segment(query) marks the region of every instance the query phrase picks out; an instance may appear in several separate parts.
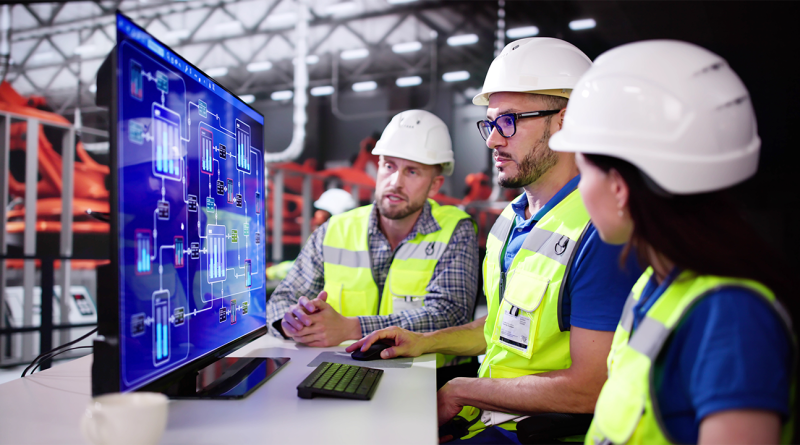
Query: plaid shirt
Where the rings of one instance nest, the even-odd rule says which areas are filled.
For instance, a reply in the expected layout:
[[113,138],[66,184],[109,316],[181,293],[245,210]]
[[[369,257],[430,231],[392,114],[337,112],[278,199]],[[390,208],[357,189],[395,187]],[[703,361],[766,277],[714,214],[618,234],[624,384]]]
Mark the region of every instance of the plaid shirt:
[[[374,331],[391,326],[397,326],[417,332],[427,332],[467,323],[471,319],[476,297],[479,263],[477,237],[471,220],[465,219],[458,223],[442,256],[435,267],[433,276],[426,289],[427,293],[422,308],[386,315],[370,315],[358,316],[363,337]],[[279,284],[267,303],[267,324],[273,336],[282,337],[277,327],[292,304],[296,304],[301,295],[313,300],[324,288],[324,275],[322,247],[328,225],[327,221],[311,235],[285,279]],[[378,226],[377,206],[373,208],[368,221],[369,248],[372,260],[372,275],[381,296],[396,251],[405,243],[415,238],[418,233],[427,235],[441,229],[432,215],[430,204],[426,201],[422,212],[410,233],[394,250]]]

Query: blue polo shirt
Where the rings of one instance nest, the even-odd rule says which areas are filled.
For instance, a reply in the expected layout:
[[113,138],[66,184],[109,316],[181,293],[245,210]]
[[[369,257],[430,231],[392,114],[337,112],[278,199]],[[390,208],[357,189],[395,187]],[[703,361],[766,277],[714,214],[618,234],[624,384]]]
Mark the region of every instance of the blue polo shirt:
[[[609,245],[602,241],[594,226],[590,223],[578,248],[567,276],[566,287],[561,309],[562,325],[566,327],[575,326],[585,329],[604,331],[614,331],[619,321],[624,303],[631,289],[642,272],[633,254],[629,255],[624,267],[620,267],[619,260],[623,246]],[[541,218],[577,188],[581,176],[576,176],[558,191],[537,213],[526,219],[525,214],[528,203],[525,193],[518,198],[511,204],[515,215],[510,236],[503,255],[502,269],[505,273],[510,267],[514,258],[521,248],[526,237]]]
[[[793,347],[781,320],[772,308],[761,297],[746,289],[730,287],[711,292],[693,306],[680,322],[656,360],[654,374],[657,403],[667,431],[677,443],[697,443],[700,423],[708,415],[726,410],[747,409],[763,410],[778,413],[784,421],[788,418],[793,357]],[[633,309],[635,331],[647,312],[662,295],[680,272],[676,269],[660,284],[653,278],[647,283],[637,304]]]

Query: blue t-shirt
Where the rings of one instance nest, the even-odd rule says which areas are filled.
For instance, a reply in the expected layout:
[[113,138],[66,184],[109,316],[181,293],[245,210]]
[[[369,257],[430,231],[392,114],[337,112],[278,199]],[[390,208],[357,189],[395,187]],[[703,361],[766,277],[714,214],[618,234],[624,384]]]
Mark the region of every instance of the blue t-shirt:
[[[779,413],[785,421],[788,417],[793,352],[789,337],[779,317],[763,298],[748,290],[731,286],[710,293],[696,304],[681,321],[656,359],[654,376],[657,402],[668,433],[677,443],[697,443],[701,420],[712,413],[737,409],[758,409]],[[640,300],[634,308],[634,332],[646,313],[661,296],[679,272],[675,269],[659,286],[653,277],[645,287]]]
[[[622,246],[609,245],[602,241],[594,226],[590,223],[578,247],[567,277],[566,288],[561,308],[562,324],[566,330],[571,326],[600,331],[614,331],[619,321],[624,303],[632,287],[642,272],[633,254],[629,255],[624,268],[620,268],[619,261]],[[538,221],[576,188],[581,176],[576,176],[558,191],[537,213],[526,219],[525,212],[528,205],[527,197],[523,194],[511,204],[515,217],[504,255],[502,267],[503,272],[508,270],[527,236]]]

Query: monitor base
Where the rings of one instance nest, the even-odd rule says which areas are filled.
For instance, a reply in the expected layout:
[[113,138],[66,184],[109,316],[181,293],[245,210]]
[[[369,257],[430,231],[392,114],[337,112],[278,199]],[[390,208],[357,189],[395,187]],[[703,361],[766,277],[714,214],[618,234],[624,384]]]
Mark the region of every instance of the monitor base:
[[163,391],[170,399],[240,399],[249,395],[281,369],[290,359],[286,357],[224,357],[195,372],[189,373],[180,380]]

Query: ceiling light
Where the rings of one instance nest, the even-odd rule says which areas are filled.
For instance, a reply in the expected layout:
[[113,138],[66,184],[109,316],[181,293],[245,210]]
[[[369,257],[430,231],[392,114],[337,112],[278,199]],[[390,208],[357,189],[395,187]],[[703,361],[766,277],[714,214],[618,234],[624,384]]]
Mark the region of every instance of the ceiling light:
[[447,39],[447,44],[451,46],[459,46],[472,44],[477,43],[479,39],[476,34],[465,34],[461,35],[452,36]]
[[353,84],[352,87],[353,91],[357,92],[361,92],[375,90],[377,87],[377,83],[374,81],[366,81],[364,82],[358,82]]
[[357,48],[359,49],[346,50],[341,52],[340,57],[344,60],[351,60],[364,58],[369,55],[369,50],[365,48]]
[[241,31],[243,27],[242,23],[238,21],[232,21],[220,23],[214,26],[214,30],[219,34],[231,34],[236,33]]
[[471,98],[479,94],[481,91],[475,88],[468,88],[464,91],[464,95]]
[[261,62],[255,62],[251,63],[246,66],[247,71],[252,73],[255,72],[260,72],[267,71],[271,69],[273,65],[270,61],[263,61]]
[[249,95],[243,95],[238,97],[242,100],[242,101],[248,104],[253,103],[255,100],[255,96],[251,94],[247,94]]
[[468,80],[470,77],[469,71],[455,71],[451,72],[444,73],[442,77],[443,81],[448,82],[452,82]]
[[73,53],[79,55],[84,55],[91,54],[97,51],[97,46],[93,44],[83,44],[85,45],[81,45],[74,48]]
[[574,20],[569,23],[569,28],[572,30],[582,30],[595,28],[596,23],[594,19],[589,18],[589,19]]
[[396,85],[399,87],[407,87],[419,85],[422,83],[422,78],[419,76],[412,76],[408,77],[401,77],[396,80]]
[[535,26],[527,26],[523,27],[511,28],[506,31],[506,36],[511,39],[516,39],[535,36],[539,34],[539,29]]
[[418,0],[387,0],[387,3],[392,4],[402,4],[409,3],[417,1]]
[[306,60],[306,64],[311,65],[317,64],[319,61],[319,56],[317,55],[308,55],[305,60]]
[[215,68],[210,68],[205,70],[205,74],[209,76],[210,77],[223,77],[227,75],[228,73],[228,68],[226,67],[213,67]]
[[421,43],[417,41],[412,41],[414,42],[409,42],[399,43],[392,46],[392,51],[399,54],[402,53],[406,53],[419,51],[422,47]]
[[54,59],[56,55],[56,53],[52,51],[46,51],[44,52],[40,52],[35,54],[31,56],[31,61],[34,62],[44,62],[49,61]]
[[283,101],[287,100],[292,99],[293,95],[293,91],[291,90],[282,90],[280,91],[276,91],[271,94],[271,99],[275,101]]
[[178,30],[173,30],[166,33],[161,39],[166,43],[171,44],[176,43],[182,40],[187,38],[192,33],[187,29],[180,29]]
[[327,86],[320,86],[312,88],[311,87],[310,94],[313,96],[325,96],[330,95],[334,93],[334,87],[329,85]]
[[350,13],[356,11],[358,6],[355,2],[351,1],[347,1],[345,2],[333,4],[325,8],[325,15],[342,15]]
[[265,21],[268,26],[276,26],[293,24],[297,21],[298,17],[296,13],[292,12],[288,12],[284,13],[275,13],[271,14],[267,17]]

